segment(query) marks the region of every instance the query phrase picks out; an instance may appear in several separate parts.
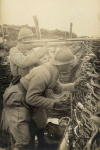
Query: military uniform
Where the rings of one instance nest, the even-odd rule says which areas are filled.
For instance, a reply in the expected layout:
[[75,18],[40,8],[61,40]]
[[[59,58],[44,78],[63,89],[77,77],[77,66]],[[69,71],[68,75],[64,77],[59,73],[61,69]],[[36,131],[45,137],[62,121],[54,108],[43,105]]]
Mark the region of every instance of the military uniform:
[[17,46],[10,49],[10,63],[11,73],[13,76],[14,77],[18,76],[19,74],[22,77],[28,74],[30,70],[37,66],[39,66],[39,65],[44,63],[44,60],[41,58],[47,53],[47,49],[44,47],[40,48],[35,50],[36,49],[31,49],[33,48],[32,44],[30,44],[18,43]]
[[[22,86],[24,90],[24,91],[23,91],[19,89],[21,88],[17,85],[12,86],[7,89],[4,94],[4,108],[5,114],[10,131],[12,134],[16,142],[16,147],[24,147],[28,146],[30,139],[29,128],[29,124],[31,117],[33,117],[36,124],[39,129],[41,129],[45,128],[47,120],[46,111],[46,109],[52,109],[54,105],[54,99],[51,99],[44,97],[44,93],[46,89],[53,89],[56,85],[57,81],[59,77],[59,73],[56,67],[50,63],[46,63],[31,70],[29,74],[24,77],[23,76],[20,80],[20,83]],[[69,90],[72,90],[73,88],[73,84],[69,84]],[[59,83],[60,84],[59,88],[63,87],[63,84]],[[30,113],[30,109],[31,107],[31,111]],[[26,93],[24,92],[26,90]],[[33,115],[30,114],[34,113],[33,114]]]

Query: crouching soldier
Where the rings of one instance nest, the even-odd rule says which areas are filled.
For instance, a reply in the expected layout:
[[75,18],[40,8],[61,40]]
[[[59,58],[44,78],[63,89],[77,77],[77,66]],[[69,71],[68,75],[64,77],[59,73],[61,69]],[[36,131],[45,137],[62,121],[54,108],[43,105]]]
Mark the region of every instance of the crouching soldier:
[[[7,129],[8,127],[11,134],[12,134],[15,140],[15,149],[22,150],[20,149],[26,150],[30,142],[31,138],[29,130],[29,123],[31,118],[35,119],[34,120],[34,126],[33,128],[34,132],[38,129],[43,131],[46,125],[47,121],[46,110],[49,109],[60,107],[62,103],[60,100],[56,100],[44,97],[44,93],[46,89],[52,89],[56,87],[57,84],[57,89],[61,88],[62,91],[73,91],[79,83],[80,83],[81,79],[77,79],[74,83],[63,84],[59,82],[59,85],[57,82],[59,75],[62,71],[66,71],[70,70],[71,67],[74,62],[74,57],[72,53],[69,49],[63,48],[62,49],[57,51],[55,54],[54,58],[49,62],[41,65],[32,69],[26,76],[21,78],[19,83],[15,85],[13,85],[6,89],[6,90],[3,96],[4,98],[4,107],[3,111],[5,112],[6,120],[7,121],[3,120],[6,126]],[[40,141],[39,146],[40,147],[41,147],[43,140],[43,134],[41,134],[40,136],[41,138],[37,140]]]

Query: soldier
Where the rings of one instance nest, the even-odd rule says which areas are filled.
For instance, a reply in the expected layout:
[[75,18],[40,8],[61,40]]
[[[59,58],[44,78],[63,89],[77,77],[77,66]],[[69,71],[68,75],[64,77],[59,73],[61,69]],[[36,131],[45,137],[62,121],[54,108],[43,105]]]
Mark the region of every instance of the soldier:
[[61,100],[56,100],[48,98],[47,99],[44,95],[46,89],[54,89],[57,84],[57,88],[59,91],[59,87],[62,91],[74,91],[79,83],[80,83],[82,79],[78,79],[73,83],[63,84],[59,82],[57,83],[58,77],[59,79],[59,74],[63,71],[68,71],[71,69],[72,65],[74,62],[74,57],[70,49],[62,48],[56,52],[54,58],[49,62],[41,65],[32,69],[26,76],[21,78],[19,83],[8,88],[6,90],[4,94],[4,108],[3,110],[5,113],[6,118],[9,129],[13,136],[15,140],[15,149],[20,150],[24,149],[23,150],[27,149],[31,139],[30,137],[29,128],[29,123],[31,118],[33,117],[34,121],[34,126],[33,128],[34,132],[38,129],[43,132],[39,132],[38,133],[40,137],[38,140],[40,149],[43,141],[43,133],[44,129],[46,126],[47,121],[46,110],[55,108],[60,107],[62,103]]
[[[43,63],[44,63],[43,56],[44,58],[44,55],[48,53],[48,49],[46,48],[50,47],[46,44],[41,48],[37,49],[33,49],[33,47],[32,40],[34,39],[34,35],[32,31],[28,28],[24,27],[19,31],[18,38],[18,42],[17,46],[10,49],[10,63],[11,73],[13,77],[13,79],[12,83],[14,84],[19,81],[16,80],[19,80],[21,76],[22,77],[28,74],[30,70],[37,66],[38,66]],[[30,128],[32,128],[31,126],[33,125],[31,121],[30,126],[31,124]]]
[[48,53],[48,46],[47,44],[43,47],[36,50],[34,49],[33,48],[32,40],[34,39],[33,35],[34,36],[33,32],[29,29],[25,27],[23,27],[20,31],[18,35],[18,42],[17,46],[10,49],[10,63],[11,73],[13,77],[14,78],[19,75],[22,77],[29,73],[30,70],[35,67],[43,63],[44,63],[42,59],[44,55]]

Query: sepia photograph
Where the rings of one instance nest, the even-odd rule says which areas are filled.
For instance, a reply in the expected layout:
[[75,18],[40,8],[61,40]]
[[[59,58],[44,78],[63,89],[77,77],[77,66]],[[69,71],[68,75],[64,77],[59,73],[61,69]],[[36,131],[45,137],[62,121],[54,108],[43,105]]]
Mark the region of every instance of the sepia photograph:
[[0,76],[0,150],[100,150],[100,0],[0,0]]

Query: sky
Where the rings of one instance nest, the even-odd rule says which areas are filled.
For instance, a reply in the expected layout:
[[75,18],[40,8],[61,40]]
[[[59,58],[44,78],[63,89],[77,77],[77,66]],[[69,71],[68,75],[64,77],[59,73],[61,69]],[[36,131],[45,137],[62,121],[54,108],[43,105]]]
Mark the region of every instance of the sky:
[[27,24],[30,26],[35,26],[33,18],[34,15],[36,15],[38,19],[40,29],[41,28],[52,30],[57,29],[67,31],[69,32],[70,30],[70,23],[73,23],[72,33],[73,32],[79,36],[90,36],[88,37],[95,36],[100,36],[100,0],[0,0],[0,16],[2,16],[0,20],[0,24],[20,25],[24,25]]

